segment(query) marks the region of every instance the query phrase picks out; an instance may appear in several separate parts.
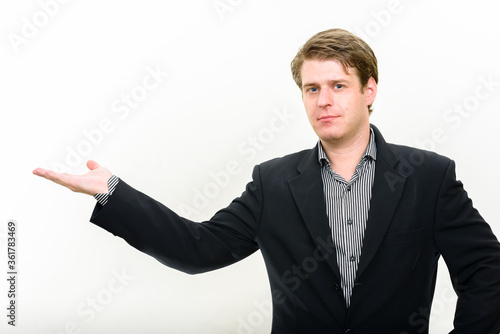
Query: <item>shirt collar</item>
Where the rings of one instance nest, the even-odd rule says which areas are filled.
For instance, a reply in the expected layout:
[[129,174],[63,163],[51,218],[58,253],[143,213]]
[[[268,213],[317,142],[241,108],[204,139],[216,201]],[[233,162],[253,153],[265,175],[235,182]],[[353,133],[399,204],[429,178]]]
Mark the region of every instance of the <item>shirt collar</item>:
[[[369,143],[361,160],[371,158],[372,160],[376,160],[376,156],[377,150],[375,142],[375,137],[373,129],[370,126],[370,138]],[[320,140],[318,140],[318,159],[321,165],[327,164],[331,164],[323,148]]]

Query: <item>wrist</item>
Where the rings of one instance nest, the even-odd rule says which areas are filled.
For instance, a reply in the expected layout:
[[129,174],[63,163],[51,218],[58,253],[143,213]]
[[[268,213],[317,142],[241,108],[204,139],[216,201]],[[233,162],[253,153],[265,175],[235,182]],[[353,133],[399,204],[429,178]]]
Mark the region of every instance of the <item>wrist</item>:
[[114,175],[112,175],[108,180],[107,185],[108,183],[108,192],[104,193],[98,193],[94,195],[94,198],[103,206],[108,202],[109,198],[112,194],[116,188],[117,185],[119,181],[118,177]]

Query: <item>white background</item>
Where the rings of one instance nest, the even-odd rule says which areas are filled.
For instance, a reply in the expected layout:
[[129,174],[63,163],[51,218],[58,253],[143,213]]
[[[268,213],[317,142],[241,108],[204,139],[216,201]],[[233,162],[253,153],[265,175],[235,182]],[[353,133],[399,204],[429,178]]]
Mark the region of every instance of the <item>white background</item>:
[[[430,148],[457,161],[457,172],[478,209],[499,236],[498,189],[500,79],[500,23],[495,2],[485,0],[473,1],[390,0],[364,1],[279,1],[249,0],[161,1],[157,0],[71,1],[51,8],[51,16],[44,14],[40,1],[24,0],[0,4],[1,171],[0,234],[2,269],[6,274],[6,224],[10,218],[18,222],[18,327],[6,325],[7,285],[3,277],[0,284],[1,333],[269,333],[272,319],[267,309],[271,294],[260,252],[231,267],[193,277],[170,269],[88,222],[95,201],[90,197],[74,193],[30,174],[35,167],[65,166],[73,173],[85,173],[85,160],[94,159],[138,189],[198,222],[208,218],[242,192],[255,163],[313,146],[317,142],[304,114],[299,91],[290,75],[289,64],[299,47],[316,32],[338,26],[365,36],[379,58],[380,88],[371,121],[380,128],[387,141]],[[454,296],[445,267],[442,262],[431,321],[431,333],[444,333],[452,329]],[[123,94],[138,93],[149,69],[169,73],[127,114],[114,112]],[[238,173],[216,188],[209,173],[221,173],[231,161],[238,163]],[[277,112],[291,115],[280,131],[269,132],[269,124]],[[108,119],[108,132],[100,136],[94,131]],[[259,150],[250,155],[251,137],[258,138]],[[454,112],[454,105],[462,105],[463,116]],[[122,283],[114,278],[117,273],[126,273]],[[84,135],[92,132],[94,144]],[[97,311],[89,304],[95,298]],[[36,22],[35,30],[25,27]],[[496,85],[483,86],[488,80]]]

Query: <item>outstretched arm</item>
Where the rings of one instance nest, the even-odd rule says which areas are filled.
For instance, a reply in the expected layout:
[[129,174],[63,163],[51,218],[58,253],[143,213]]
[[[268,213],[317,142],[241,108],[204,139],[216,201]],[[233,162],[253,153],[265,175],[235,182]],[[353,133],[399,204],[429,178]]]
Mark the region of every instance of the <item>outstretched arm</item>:
[[106,168],[99,165],[96,161],[89,160],[86,165],[90,170],[89,172],[83,175],[73,175],[64,173],[60,173],[49,170],[46,170],[42,168],[36,168],[32,173],[36,175],[52,181],[65,187],[75,192],[87,194],[93,196],[98,193],[108,193],[108,180],[113,174]]
[[[38,168],[33,171],[34,174],[45,178],[62,185],[73,191],[93,195],[98,201],[91,218],[92,222],[114,234],[121,237],[134,247],[154,257],[170,267],[192,274],[216,269],[238,261],[255,252],[259,248],[254,238],[260,222],[261,198],[260,187],[251,182],[247,187],[247,191],[227,208],[219,211],[211,220],[203,223],[195,223],[179,216],[162,204],[127,185],[124,181],[114,182],[111,171],[90,160],[86,166],[91,170],[83,175],[71,175]],[[111,200],[102,201],[94,195],[108,193],[116,188]],[[260,180],[259,173],[255,172],[254,179]]]

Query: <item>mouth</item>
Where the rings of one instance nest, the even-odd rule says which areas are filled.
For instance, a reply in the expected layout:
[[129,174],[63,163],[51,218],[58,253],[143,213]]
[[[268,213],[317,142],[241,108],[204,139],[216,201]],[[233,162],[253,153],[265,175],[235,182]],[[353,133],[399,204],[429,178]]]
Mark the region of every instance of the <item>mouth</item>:
[[325,122],[333,120],[338,118],[341,116],[328,115],[324,115],[326,116],[322,116],[317,119],[321,122]]

